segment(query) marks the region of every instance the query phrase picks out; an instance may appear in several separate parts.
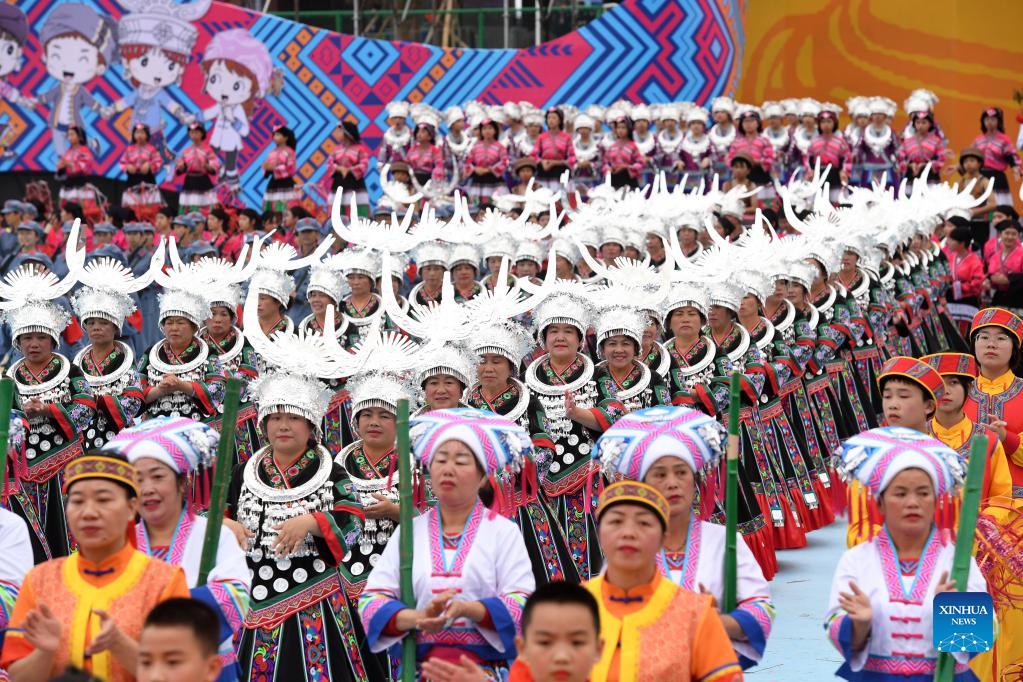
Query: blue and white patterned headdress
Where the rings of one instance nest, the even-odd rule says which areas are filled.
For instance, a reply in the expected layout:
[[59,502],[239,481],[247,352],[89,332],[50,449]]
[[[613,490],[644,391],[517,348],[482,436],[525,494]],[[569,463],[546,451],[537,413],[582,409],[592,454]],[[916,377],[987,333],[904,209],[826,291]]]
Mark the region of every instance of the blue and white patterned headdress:
[[159,416],[122,431],[104,445],[102,449],[124,455],[132,465],[142,458],[151,458],[163,463],[180,475],[188,475],[202,465],[209,466],[214,459],[220,436],[218,432],[207,425],[185,417]]
[[601,469],[609,476],[618,474],[632,480],[642,481],[653,464],[665,456],[677,457],[687,463],[697,477],[702,477],[716,467],[723,453],[726,434],[722,426],[713,418],[697,410],[684,407],[658,406],[635,411],[618,420],[596,441],[596,450]]
[[876,499],[882,493],[898,473],[910,468],[923,469],[933,481],[936,498],[955,492],[963,483],[965,476],[964,464],[957,452],[931,436],[906,427],[880,427],[863,432],[845,441],[835,457],[835,468],[845,480],[856,479],[862,483]]
[[464,443],[474,454],[495,490],[495,507],[505,515],[514,510],[516,498],[515,482],[521,477],[525,501],[529,501],[536,493],[535,468],[532,457],[532,441],[528,433],[514,421],[489,411],[469,408],[453,408],[428,412],[410,421],[410,440],[414,456],[423,470],[427,469],[435,452],[443,443],[454,440]]

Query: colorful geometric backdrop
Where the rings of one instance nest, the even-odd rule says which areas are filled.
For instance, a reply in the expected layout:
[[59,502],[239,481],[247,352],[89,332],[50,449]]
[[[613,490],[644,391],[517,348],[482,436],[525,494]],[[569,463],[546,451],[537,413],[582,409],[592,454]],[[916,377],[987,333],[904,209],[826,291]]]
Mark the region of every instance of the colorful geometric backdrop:
[[[197,112],[212,102],[202,91],[201,56],[212,35],[231,28],[244,28],[263,42],[284,79],[283,91],[256,103],[239,162],[242,172],[242,202],[257,204],[266,183],[260,165],[272,144],[272,128],[287,123],[298,135],[299,176],[308,184],[321,178],[339,119],[356,120],[367,144],[375,149],[386,126],[385,105],[392,100],[424,101],[439,109],[476,99],[488,103],[528,101],[541,106],[556,103],[607,104],[619,98],[644,102],[693,101],[704,103],[722,93],[734,93],[738,85],[743,39],[742,0],[626,0],[578,31],[526,50],[446,49],[423,44],[364,39],[315,28],[277,17],[253,13],[230,5],[214,3],[204,17],[194,22],[200,33],[181,85],[167,91],[186,111]],[[9,123],[14,157],[0,162],[0,170],[53,171],[56,162],[43,106],[31,111],[0,101],[0,120]],[[16,2],[29,18],[30,33],[23,67],[6,79],[25,96],[41,94],[54,84],[41,61],[38,34],[48,12],[61,3],[50,0],[29,0]],[[130,109],[105,120],[89,111],[85,118],[88,135],[99,143],[97,157],[102,175],[119,178],[118,160],[129,136]],[[119,65],[85,86],[104,106],[132,91]],[[177,153],[187,145],[186,128],[168,115],[164,115],[170,149]],[[115,20],[125,12],[119,4],[108,0],[82,0]]]

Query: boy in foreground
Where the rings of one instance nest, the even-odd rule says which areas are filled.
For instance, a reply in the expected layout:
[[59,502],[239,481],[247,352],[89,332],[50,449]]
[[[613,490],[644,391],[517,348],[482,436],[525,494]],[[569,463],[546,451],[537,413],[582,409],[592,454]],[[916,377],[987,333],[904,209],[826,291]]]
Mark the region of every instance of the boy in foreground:
[[176,598],[159,603],[149,614],[144,624],[139,644],[137,682],[215,682],[220,675],[222,666],[218,653],[220,637],[220,626],[216,614],[206,605],[194,599]]
[[[560,582],[555,582],[539,586],[527,601],[522,614],[522,635],[516,638],[518,657],[511,668],[508,682],[587,682],[592,667],[599,661],[603,647],[600,635],[599,608],[593,596],[582,585]],[[435,659],[425,662],[422,667],[423,677],[431,682],[473,682],[487,679],[481,670],[464,656],[458,664]]]

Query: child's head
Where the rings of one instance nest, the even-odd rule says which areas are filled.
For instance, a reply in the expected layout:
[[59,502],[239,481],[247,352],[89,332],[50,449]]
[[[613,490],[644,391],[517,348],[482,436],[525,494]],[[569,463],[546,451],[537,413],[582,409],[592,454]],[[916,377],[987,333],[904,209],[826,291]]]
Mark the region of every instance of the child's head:
[[209,606],[195,599],[177,598],[159,603],[148,615],[145,621],[139,642],[137,678],[140,682],[212,682],[217,679],[222,666],[218,653],[220,634],[220,625],[216,614]]
[[901,426],[927,432],[927,426],[944,394],[944,383],[940,374],[925,362],[911,357],[897,356],[886,362],[878,376],[878,382],[882,397],[883,415],[888,426]]
[[751,169],[751,163],[748,157],[741,155],[736,155],[731,162],[731,167],[733,179],[738,180],[745,180],[749,176]]
[[40,31],[40,42],[43,48],[42,57],[49,75],[65,85],[84,84],[96,77],[102,76],[115,57],[117,43],[113,21],[108,17],[99,15],[92,7],[78,3],[59,4],[48,16]]
[[522,614],[522,635],[515,640],[519,656],[529,667],[535,682],[582,682],[589,679],[591,669],[600,660],[602,649],[599,608],[595,598],[581,585],[563,582],[553,582],[539,587],[528,599]]
[[137,44],[122,44],[120,49],[125,71],[134,86],[143,85],[149,87],[166,87],[179,84],[189,60],[188,53],[176,52],[149,45]]
[[207,47],[201,64],[205,78],[203,91],[220,105],[243,105],[247,113],[251,113],[256,98],[264,96],[269,90],[273,73],[273,65],[268,51],[263,43],[243,29],[233,29],[216,34]]
[[24,12],[16,6],[8,3],[0,3],[0,76],[5,76],[17,70],[21,67],[23,46],[27,39],[28,33],[28,24]]

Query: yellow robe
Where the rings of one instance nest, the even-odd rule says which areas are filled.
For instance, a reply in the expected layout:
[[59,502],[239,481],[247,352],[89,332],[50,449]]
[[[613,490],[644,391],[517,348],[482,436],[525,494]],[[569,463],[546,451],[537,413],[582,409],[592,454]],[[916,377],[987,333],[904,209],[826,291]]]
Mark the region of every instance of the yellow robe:
[[601,632],[605,647],[600,660],[589,678],[593,682],[722,682],[742,679],[743,675],[730,641],[709,596],[684,590],[656,573],[651,583],[625,591],[611,584],[601,576],[588,581],[585,586],[596,598],[600,607]]

